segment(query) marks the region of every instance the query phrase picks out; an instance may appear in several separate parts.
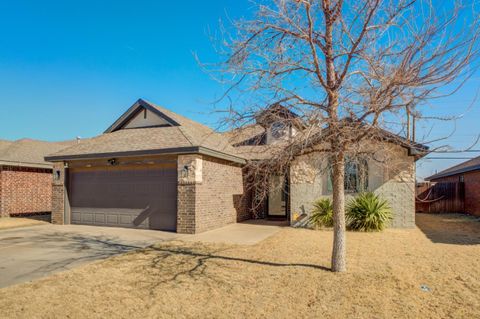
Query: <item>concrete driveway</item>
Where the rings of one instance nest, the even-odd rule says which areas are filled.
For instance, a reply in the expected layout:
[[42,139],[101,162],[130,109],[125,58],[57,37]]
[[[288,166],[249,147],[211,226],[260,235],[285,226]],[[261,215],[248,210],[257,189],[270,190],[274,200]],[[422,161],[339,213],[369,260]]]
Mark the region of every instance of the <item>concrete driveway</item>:
[[249,245],[254,244],[269,237],[279,231],[282,225],[274,223],[254,222],[248,222],[229,225],[219,229],[195,235],[186,235],[169,232],[108,227],[72,225],[44,225],[4,230],[0,230],[0,288],[44,277],[57,272],[67,270],[97,260],[106,258],[133,250],[149,246],[160,241],[179,239],[188,241],[219,242]]
[[24,282],[43,277],[53,273],[73,268],[92,261],[102,259],[132,250],[142,248],[163,240],[171,240],[181,236],[175,233],[147,230],[141,230],[101,227],[70,225],[59,226],[49,225],[26,227],[0,231],[0,288],[18,283]]

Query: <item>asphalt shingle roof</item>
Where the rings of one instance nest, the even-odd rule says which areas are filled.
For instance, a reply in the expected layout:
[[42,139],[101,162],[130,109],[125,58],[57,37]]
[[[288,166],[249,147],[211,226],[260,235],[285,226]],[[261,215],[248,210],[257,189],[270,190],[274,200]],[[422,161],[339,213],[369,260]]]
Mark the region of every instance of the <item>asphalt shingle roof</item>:
[[12,141],[0,140],[0,163],[6,165],[30,167],[52,167],[51,163],[45,161],[44,157],[48,154],[63,149],[76,143],[76,141],[52,142],[42,141],[30,139],[19,139],[21,140]]
[[[253,124],[232,130],[223,134],[235,148],[238,155],[250,160],[262,160],[267,159],[277,153],[282,151],[282,147],[286,145],[278,144],[264,145],[263,137],[266,133],[264,127],[258,124]],[[410,150],[408,153],[418,159],[427,154],[428,150],[427,146],[409,141],[398,135],[382,129],[377,129],[377,131],[372,131],[372,138],[379,139],[397,144]],[[325,135],[329,134],[328,129],[324,129],[311,127],[304,130],[298,130],[299,137],[303,137],[313,143],[317,143],[322,140]]]
[[252,125],[247,125],[243,127],[237,128],[227,132],[222,133],[229,141],[232,145],[237,146],[237,144],[243,144],[248,141],[252,139],[253,144],[259,144],[260,141],[263,135],[267,133],[264,127],[258,124],[250,124]]
[[147,101],[142,100],[138,100],[130,110],[133,111],[139,107],[148,107],[153,108],[174,122],[171,126],[125,129],[119,129],[113,126],[106,132],[98,136],[57,152],[53,152],[48,155],[47,159],[55,161],[56,160],[79,158],[93,156],[97,157],[123,153],[126,155],[133,153],[139,154],[145,152],[168,150],[172,150],[184,148],[196,148],[200,147],[231,156],[241,158],[230,144],[228,139],[206,126],[182,116],[164,108]]
[[454,175],[471,171],[476,170],[480,170],[480,156],[475,158],[459,164],[449,168],[431,176],[426,178],[426,180],[432,180],[440,178]]

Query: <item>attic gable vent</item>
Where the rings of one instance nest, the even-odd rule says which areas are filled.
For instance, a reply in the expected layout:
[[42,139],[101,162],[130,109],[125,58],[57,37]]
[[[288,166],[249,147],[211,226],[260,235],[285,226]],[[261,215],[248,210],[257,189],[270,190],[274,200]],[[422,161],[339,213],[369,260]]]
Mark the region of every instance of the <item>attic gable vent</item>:
[[106,130],[105,133],[108,133],[124,129],[146,128],[151,127],[174,126],[180,126],[177,122],[165,114],[157,108],[153,107],[147,103],[140,99],[131,107]]
[[123,129],[140,128],[148,127],[167,126],[172,126],[169,122],[163,118],[149,110],[145,109],[140,109],[137,113],[122,126]]

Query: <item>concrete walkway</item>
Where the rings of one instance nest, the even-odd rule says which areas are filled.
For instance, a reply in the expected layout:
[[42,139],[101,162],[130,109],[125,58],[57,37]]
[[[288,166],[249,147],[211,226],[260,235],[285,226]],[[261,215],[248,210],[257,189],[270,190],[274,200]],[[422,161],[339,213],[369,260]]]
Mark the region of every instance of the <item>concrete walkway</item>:
[[254,221],[247,221],[247,222],[232,224],[221,228],[198,234],[192,235],[187,235],[181,239],[185,241],[197,241],[213,243],[226,243],[242,245],[253,245],[277,233],[281,228],[285,226],[285,223],[281,222],[272,222],[260,220]]
[[160,231],[77,225],[46,225],[0,230],[0,288],[44,277],[54,273],[70,269],[97,260],[103,259],[133,250],[143,248],[161,241],[176,240],[212,242],[252,245],[276,233],[282,228],[277,224],[257,222],[248,222],[246,223],[234,224],[218,229],[200,234],[188,235]]

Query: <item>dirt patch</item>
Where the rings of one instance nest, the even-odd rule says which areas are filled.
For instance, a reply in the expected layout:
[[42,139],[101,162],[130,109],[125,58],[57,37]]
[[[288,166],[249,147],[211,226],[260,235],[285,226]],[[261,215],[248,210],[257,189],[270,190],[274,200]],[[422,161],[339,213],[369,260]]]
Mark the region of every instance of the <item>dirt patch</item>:
[[15,218],[3,217],[1,218],[0,219],[0,230],[8,229],[13,228],[24,227],[38,225],[42,225],[46,224],[46,222],[32,219],[24,218]]
[[[446,218],[441,216],[417,215],[420,228],[409,230],[388,230],[382,233],[348,233],[348,273],[334,274],[328,270],[331,251],[332,232],[287,228],[254,246],[242,246],[175,242],[166,242],[151,248],[129,253],[41,280],[0,290],[0,310],[3,318],[33,317],[40,318],[62,317],[77,318],[142,318],[245,317],[268,318],[306,317],[315,318],[443,318],[472,318],[480,316],[480,271],[479,266],[480,247],[476,239],[480,231],[480,223],[475,220],[452,216]],[[433,240],[421,230],[426,226],[444,232],[445,243]],[[470,239],[457,244],[456,239],[448,243],[449,232],[455,238],[458,224],[466,223],[462,228]]]

